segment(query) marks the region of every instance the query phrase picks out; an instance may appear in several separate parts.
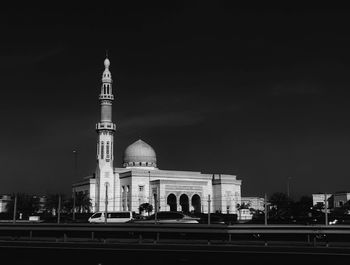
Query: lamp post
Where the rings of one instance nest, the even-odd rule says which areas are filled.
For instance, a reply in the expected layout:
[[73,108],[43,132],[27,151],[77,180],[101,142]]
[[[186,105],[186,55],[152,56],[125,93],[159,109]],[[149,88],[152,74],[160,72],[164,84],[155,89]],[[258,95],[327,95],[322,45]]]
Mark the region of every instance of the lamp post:
[[13,218],[13,223],[17,222],[16,221],[17,207],[17,193],[15,194],[14,203]]
[[327,227],[328,223],[328,204],[327,193],[324,193],[324,197],[325,211],[325,224]]
[[151,185],[150,180],[151,182],[150,177],[150,171],[148,171],[149,177],[149,204],[151,204]]
[[264,218],[264,224],[267,225],[268,216],[268,212],[267,197],[267,193],[265,193],[264,200],[265,203],[264,206],[265,213]]
[[73,209],[72,218],[75,222],[75,215],[76,201],[76,192],[74,187],[73,189]]
[[[76,182],[77,178],[77,174],[78,176],[77,171],[77,157],[78,153],[77,150],[73,150],[74,160],[74,177]],[[75,220],[75,212],[76,204],[76,200],[75,187],[73,190],[73,208],[72,219]]]
[[105,197],[105,224],[107,223],[107,219],[108,205],[108,188],[109,184],[107,181],[105,184],[106,189],[104,190],[106,190]]
[[158,206],[157,197],[157,193],[154,193],[154,202],[155,208],[154,206],[155,214],[155,223],[157,223],[157,218]]

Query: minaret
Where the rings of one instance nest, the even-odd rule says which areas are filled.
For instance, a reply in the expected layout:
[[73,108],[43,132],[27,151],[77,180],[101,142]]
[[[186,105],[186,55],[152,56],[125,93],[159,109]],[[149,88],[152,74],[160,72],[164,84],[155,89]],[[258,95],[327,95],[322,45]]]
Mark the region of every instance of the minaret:
[[101,91],[99,97],[101,109],[101,116],[100,121],[96,125],[96,130],[98,134],[97,149],[96,187],[96,192],[95,211],[101,211],[105,210],[106,192],[108,197],[108,210],[115,210],[115,198],[116,183],[113,171],[113,163],[114,157],[113,155],[114,133],[116,129],[116,125],[112,121],[112,103],[114,99],[112,91],[112,78],[109,70],[110,62],[107,56],[104,62],[105,69],[102,76],[102,82]]

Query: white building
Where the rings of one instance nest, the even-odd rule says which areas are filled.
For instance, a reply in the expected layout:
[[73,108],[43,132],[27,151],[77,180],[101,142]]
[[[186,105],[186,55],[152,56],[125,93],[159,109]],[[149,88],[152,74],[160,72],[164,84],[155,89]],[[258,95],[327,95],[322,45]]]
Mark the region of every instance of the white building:
[[248,204],[250,209],[251,208],[255,210],[264,211],[265,209],[265,199],[260,197],[242,197],[241,200],[242,205],[244,202],[247,206]]
[[341,207],[350,200],[350,192],[338,192],[334,193],[333,197],[334,203],[334,207]]
[[11,196],[9,195],[0,195],[0,213],[7,212],[7,206],[8,204],[11,200]]
[[332,194],[320,193],[315,193],[317,194],[312,194],[313,203],[313,207],[314,206],[319,203],[325,204],[325,199],[329,200],[332,196]]
[[207,212],[210,206],[210,212],[236,213],[236,205],[241,203],[241,180],[237,180],[235,175],[215,174],[204,174],[200,172],[186,171],[162,170],[157,167],[157,159],[155,150],[148,144],[141,140],[136,141],[126,148],[122,167],[115,169],[113,165],[114,155],[114,133],[117,127],[112,121],[112,103],[114,99],[112,91],[112,78],[109,70],[110,62],[107,57],[104,62],[105,68],[102,77],[101,92],[99,96],[101,108],[101,119],[96,128],[98,134],[97,147],[97,165],[95,174],[85,178],[80,182],[73,184],[73,191],[88,193],[92,201],[92,211],[104,211],[107,207],[108,211],[130,210],[138,212],[139,205],[146,202],[158,206],[158,210],[174,210],[186,212],[190,211]]

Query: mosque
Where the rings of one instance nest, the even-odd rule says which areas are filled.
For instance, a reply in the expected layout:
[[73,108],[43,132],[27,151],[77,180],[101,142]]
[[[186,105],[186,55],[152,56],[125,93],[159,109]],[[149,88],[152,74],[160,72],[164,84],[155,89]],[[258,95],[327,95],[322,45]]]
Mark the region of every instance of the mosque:
[[219,174],[208,174],[192,171],[185,171],[163,170],[158,168],[155,150],[148,144],[140,139],[136,141],[127,147],[124,154],[122,167],[114,168],[114,135],[116,127],[112,120],[112,103],[114,99],[112,91],[112,79],[110,69],[110,62],[107,57],[104,61],[105,68],[102,77],[101,91],[99,96],[101,117],[95,128],[98,135],[96,152],[97,164],[95,173],[91,176],[87,176],[81,181],[72,185],[73,192],[85,192],[91,198],[93,212],[100,211],[132,211],[139,212],[139,206],[144,203],[149,203],[161,211],[208,212],[237,213],[236,205],[241,203],[241,180],[237,180],[235,175]]

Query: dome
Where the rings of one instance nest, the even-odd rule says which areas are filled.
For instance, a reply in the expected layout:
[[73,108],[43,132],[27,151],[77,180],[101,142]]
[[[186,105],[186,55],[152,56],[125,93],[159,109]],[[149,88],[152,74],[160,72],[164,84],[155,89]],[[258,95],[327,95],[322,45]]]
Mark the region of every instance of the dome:
[[124,153],[124,159],[123,166],[126,167],[156,167],[156,154],[153,148],[148,144],[141,140],[138,140],[132,144],[127,147]]
[[110,66],[110,62],[108,58],[107,57],[104,61],[104,65],[106,69],[107,68]]

